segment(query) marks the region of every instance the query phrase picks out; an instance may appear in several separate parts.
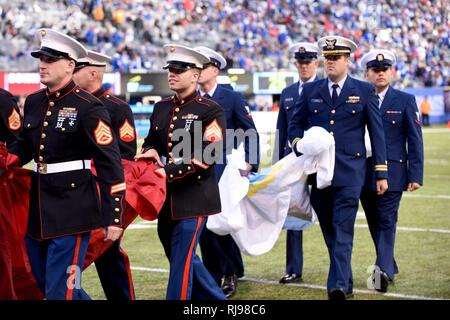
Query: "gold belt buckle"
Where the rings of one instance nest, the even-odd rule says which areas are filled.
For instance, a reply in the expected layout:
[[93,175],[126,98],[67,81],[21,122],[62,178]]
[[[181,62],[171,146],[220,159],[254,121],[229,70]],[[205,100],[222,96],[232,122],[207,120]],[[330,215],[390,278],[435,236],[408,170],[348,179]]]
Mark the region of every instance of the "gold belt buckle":
[[45,163],[38,163],[38,172],[41,174],[47,174],[47,164]]

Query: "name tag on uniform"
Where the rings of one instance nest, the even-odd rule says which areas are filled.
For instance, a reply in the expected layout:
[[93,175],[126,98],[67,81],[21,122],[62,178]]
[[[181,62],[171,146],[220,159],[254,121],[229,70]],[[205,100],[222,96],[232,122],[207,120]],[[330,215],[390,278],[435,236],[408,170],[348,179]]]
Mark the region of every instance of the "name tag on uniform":
[[292,97],[288,97],[290,98],[287,98],[283,101],[288,102],[292,101],[295,99]]
[[323,101],[323,99],[311,99],[311,102],[314,103],[322,103]]
[[402,114],[402,111],[392,110],[386,110],[386,112],[384,113],[389,114]]
[[346,101],[346,103],[355,104],[360,102],[360,97],[358,96],[349,96]]

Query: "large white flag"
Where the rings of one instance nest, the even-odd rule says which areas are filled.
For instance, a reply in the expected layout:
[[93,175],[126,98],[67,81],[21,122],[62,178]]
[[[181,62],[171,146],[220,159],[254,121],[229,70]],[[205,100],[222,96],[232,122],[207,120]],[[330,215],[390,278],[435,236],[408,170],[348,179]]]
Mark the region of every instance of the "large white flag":
[[[271,250],[278,238],[288,214],[301,218],[305,223],[302,228],[312,225],[316,219],[315,214],[309,201],[309,195],[306,181],[308,174],[317,173],[317,188],[325,188],[331,184],[334,168],[334,139],[324,128],[314,127],[307,131],[298,146],[303,154],[300,158],[292,153],[258,174],[250,176],[249,186],[243,179],[247,179],[238,174],[244,158],[243,150],[234,152],[234,156],[230,157],[225,170],[219,183],[222,205],[222,213],[208,217],[207,228],[218,234],[231,234],[242,252],[249,255],[260,255]],[[236,201],[240,203],[236,207]]]

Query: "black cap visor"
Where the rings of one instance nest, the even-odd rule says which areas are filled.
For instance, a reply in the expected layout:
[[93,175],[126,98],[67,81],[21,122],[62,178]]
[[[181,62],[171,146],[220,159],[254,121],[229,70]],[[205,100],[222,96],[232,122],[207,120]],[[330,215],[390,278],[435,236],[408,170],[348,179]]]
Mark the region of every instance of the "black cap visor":
[[371,61],[366,64],[367,69],[371,68],[376,69],[380,69],[380,70],[388,68],[392,66],[392,61],[388,59],[381,60],[383,61],[373,60]]
[[188,63],[179,61],[168,61],[166,65],[163,68],[164,70],[169,69],[175,69],[181,71],[186,71],[190,69],[195,68],[199,69],[196,65],[192,63]]
[[35,58],[39,58],[43,55],[51,57],[57,59],[70,59],[74,60],[68,55],[70,54],[66,53],[56,50],[46,47],[41,47],[39,50],[31,52],[31,56]]
[[317,59],[317,53],[307,52],[304,53],[296,52],[294,56],[296,60],[300,63],[305,63],[305,64],[309,63],[314,60]]
[[76,66],[75,69],[80,69],[84,67],[90,66],[97,67],[106,67],[106,65],[104,64],[96,64],[88,62],[76,62]]

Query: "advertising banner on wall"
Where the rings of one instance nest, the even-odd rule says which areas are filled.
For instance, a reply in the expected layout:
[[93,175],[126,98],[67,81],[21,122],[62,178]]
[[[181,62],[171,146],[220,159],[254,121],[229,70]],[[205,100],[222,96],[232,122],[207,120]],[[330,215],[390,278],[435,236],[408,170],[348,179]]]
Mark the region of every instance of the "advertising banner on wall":
[[[28,95],[39,90],[45,86],[40,83],[39,73],[27,73],[19,72],[21,73],[9,72],[0,72],[0,87],[10,92],[16,96],[24,95]],[[120,95],[121,91],[120,82],[120,73],[105,73],[104,78],[104,84],[108,84],[112,91],[116,95]]]

